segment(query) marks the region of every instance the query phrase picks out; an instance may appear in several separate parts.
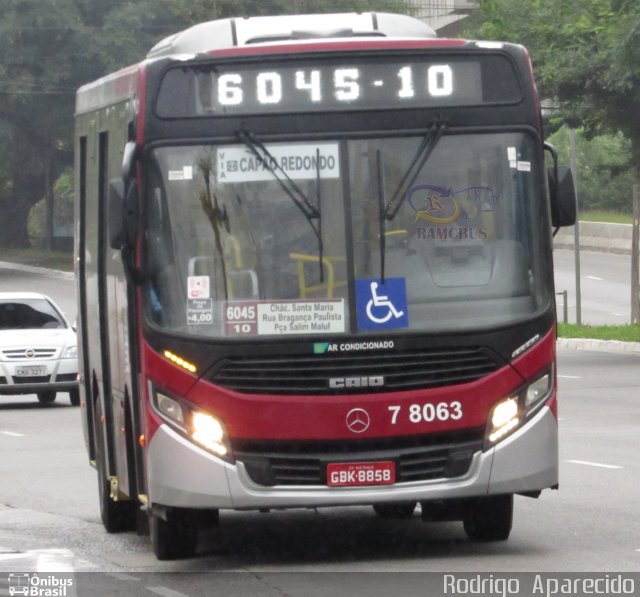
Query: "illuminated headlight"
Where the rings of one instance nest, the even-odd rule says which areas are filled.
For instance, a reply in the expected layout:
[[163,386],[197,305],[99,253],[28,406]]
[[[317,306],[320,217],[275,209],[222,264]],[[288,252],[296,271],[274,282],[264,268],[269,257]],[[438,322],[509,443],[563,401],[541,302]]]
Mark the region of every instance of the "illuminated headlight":
[[221,456],[227,455],[228,450],[226,444],[225,432],[220,421],[211,415],[200,412],[194,412],[192,416],[191,427],[191,435],[194,440],[205,448]]
[[62,358],[69,359],[77,359],[78,355],[77,346],[71,346],[67,348],[66,348],[63,354]]
[[532,415],[536,410],[542,406],[549,397],[553,388],[553,368],[515,394],[497,403],[491,412],[487,426],[486,441],[486,448],[490,447],[507,437],[517,429],[525,419]]
[[506,399],[497,404],[492,411],[490,422],[490,430],[488,435],[488,439],[491,444],[496,443],[513,431],[519,425],[519,411],[518,398],[514,396]]
[[207,450],[228,460],[230,452],[227,435],[224,426],[221,421],[209,413],[202,411],[183,401],[171,397],[159,392],[154,392],[156,409],[163,418],[177,428],[192,441]]

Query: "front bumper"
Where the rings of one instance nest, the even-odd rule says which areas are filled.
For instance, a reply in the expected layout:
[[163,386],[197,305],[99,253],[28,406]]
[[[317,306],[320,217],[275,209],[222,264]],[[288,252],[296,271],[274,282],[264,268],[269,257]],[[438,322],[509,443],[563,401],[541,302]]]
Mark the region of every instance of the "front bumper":
[[[6,395],[29,394],[50,391],[67,392],[78,389],[78,365],[76,359],[61,359],[33,362],[0,362],[0,395]],[[18,377],[14,375],[17,367],[35,365],[45,367],[44,375],[36,377]]]
[[423,501],[482,496],[496,494],[532,492],[556,486],[558,482],[558,433],[557,420],[546,405],[530,420],[513,434],[490,450],[474,454],[469,471],[460,477],[416,482],[398,483],[391,486],[348,488],[335,488],[324,486],[285,486],[265,487],[253,483],[241,461],[230,465],[198,447],[164,424],[157,430],[148,445],[148,487],[150,502],[166,506],[197,508],[245,509],[311,507],[358,505],[395,501]]

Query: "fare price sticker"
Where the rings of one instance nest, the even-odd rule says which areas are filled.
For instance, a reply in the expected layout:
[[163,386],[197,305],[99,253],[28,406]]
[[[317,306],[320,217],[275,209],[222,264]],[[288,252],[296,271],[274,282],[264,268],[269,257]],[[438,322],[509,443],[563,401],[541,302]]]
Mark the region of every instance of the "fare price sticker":
[[210,325],[214,322],[213,307],[213,299],[209,298],[202,298],[198,299],[188,299],[187,304],[187,323],[190,325]]

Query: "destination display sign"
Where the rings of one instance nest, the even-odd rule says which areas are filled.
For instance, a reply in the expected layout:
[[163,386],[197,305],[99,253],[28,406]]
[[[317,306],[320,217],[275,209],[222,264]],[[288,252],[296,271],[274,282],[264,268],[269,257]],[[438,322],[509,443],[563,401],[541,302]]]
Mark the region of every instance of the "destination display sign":
[[290,63],[230,64],[183,66],[169,70],[162,81],[156,111],[160,117],[180,117],[226,115],[257,113],[325,111],[479,105],[498,102],[505,103],[517,101],[521,96],[520,86],[512,64],[504,55],[489,55],[459,56],[436,55],[415,57],[366,59],[355,56],[347,60],[343,57],[338,61],[321,60]]
[[340,175],[339,143],[316,143],[314,144],[266,144],[268,155],[256,155],[246,146],[225,146],[217,148],[217,173],[218,183],[228,183],[270,181],[274,179],[273,171],[278,171],[285,174],[290,180],[315,180],[318,176],[322,179],[338,179]]

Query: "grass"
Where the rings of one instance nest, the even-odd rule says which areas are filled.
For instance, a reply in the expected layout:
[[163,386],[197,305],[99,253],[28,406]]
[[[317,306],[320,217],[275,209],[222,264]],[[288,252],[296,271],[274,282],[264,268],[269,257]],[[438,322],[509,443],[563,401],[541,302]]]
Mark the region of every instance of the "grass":
[[73,271],[73,256],[70,252],[56,251],[48,251],[43,249],[31,248],[26,249],[8,248],[0,248],[0,261],[8,262],[54,269],[71,272]]
[[640,342],[640,325],[599,326],[594,326],[570,324],[558,323],[558,336],[568,338],[583,338],[603,340],[614,340],[632,342]]
[[589,210],[579,213],[579,221],[600,222],[611,223],[632,224],[632,215],[602,210]]

